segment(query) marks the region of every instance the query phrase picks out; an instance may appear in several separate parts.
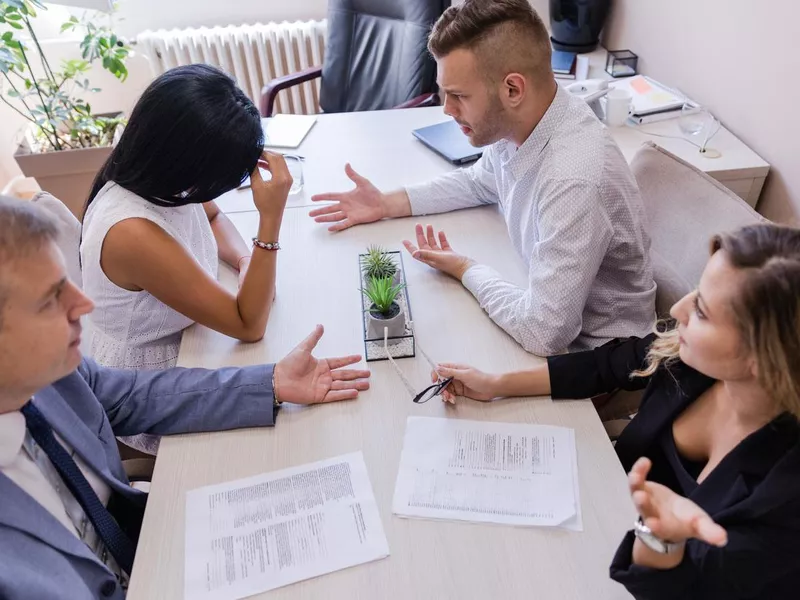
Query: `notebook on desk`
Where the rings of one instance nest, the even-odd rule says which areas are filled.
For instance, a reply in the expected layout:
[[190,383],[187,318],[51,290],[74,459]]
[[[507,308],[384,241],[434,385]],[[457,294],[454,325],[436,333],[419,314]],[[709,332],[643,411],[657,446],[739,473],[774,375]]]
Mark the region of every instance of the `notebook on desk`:
[[265,147],[270,148],[297,148],[301,143],[316,122],[316,115],[309,115],[278,114],[273,117],[262,119],[265,136]]
[[481,157],[483,148],[473,146],[455,121],[451,119],[445,122],[418,129],[412,131],[413,135],[421,142],[453,164],[461,165],[475,161]]

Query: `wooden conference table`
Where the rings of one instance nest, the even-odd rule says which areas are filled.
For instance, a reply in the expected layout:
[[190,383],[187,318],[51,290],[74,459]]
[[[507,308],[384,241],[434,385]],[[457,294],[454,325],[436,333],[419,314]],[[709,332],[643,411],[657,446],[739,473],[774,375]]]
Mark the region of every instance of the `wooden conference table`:
[[[587,401],[554,402],[547,398],[503,400],[488,404],[462,400],[455,408],[436,401],[416,406],[388,362],[370,362],[372,388],[357,401],[304,408],[287,406],[280,411],[276,427],[164,438],[161,443],[128,599],[184,598],[185,495],[188,490],[362,450],[391,551],[389,558],[268,592],[263,598],[286,599],[352,598],[370,599],[424,599],[542,598],[558,600],[629,598],[624,589],[609,579],[608,568],[615,549],[635,518],[623,471],[592,404]],[[575,428],[584,532],[402,519],[392,515],[391,504],[407,417],[420,416],[556,425]],[[302,194],[290,200],[282,228],[276,301],[263,342],[245,345],[199,325],[185,332],[179,365],[211,368],[278,361],[319,322],[327,328],[316,355],[328,356],[363,353],[357,255],[374,242],[391,249],[401,249],[401,240],[413,236],[414,219],[384,221],[333,235],[308,217]],[[465,362],[492,372],[531,366],[542,360],[526,353],[482,312],[476,301],[459,283],[405,256],[404,260],[418,343],[436,360]],[[380,187],[389,188],[435,176],[450,167],[426,150],[409,145],[406,125],[373,130],[375,114],[349,115],[348,135],[329,123],[340,115],[322,115],[301,151],[306,157],[305,193],[350,187],[340,171],[343,162],[357,156],[359,167]],[[511,246],[503,220],[493,206],[424,218],[424,222],[445,229],[454,247],[479,261],[494,267],[510,280],[525,285],[525,267]],[[429,369],[422,356],[398,361],[411,381],[422,388],[429,380]],[[255,234],[258,217],[256,212],[233,212],[229,215],[246,240]],[[234,289],[235,277],[223,268],[221,279]],[[431,123],[442,117],[429,112]]]

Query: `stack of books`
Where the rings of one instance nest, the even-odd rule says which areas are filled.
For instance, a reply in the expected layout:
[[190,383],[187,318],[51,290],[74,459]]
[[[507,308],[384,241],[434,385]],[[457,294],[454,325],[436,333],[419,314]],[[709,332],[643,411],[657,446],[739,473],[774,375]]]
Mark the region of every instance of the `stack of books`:
[[575,53],[553,50],[552,53],[551,65],[555,77],[559,79],[576,79],[576,68],[577,58]]

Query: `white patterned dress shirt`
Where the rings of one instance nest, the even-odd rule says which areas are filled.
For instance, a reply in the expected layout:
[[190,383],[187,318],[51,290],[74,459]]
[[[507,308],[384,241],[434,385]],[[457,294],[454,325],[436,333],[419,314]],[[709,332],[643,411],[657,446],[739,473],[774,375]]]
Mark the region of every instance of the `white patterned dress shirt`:
[[[614,338],[648,335],[655,321],[655,286],[649,254],[650,244],[641,196],[634,178],[620,149],[584,101],[559,88],[549,109],[524,144],[517,149],[512,142],[501,140],[485,150],[481,159],[470,167],[456,170],[425,184],[406,187],[413,215],[437,213],[489,204],[498,204],[506,222],[513,246],[528,266],[528,289],[523,289],[504,280],[501,274],[486,265],[475,265],[465,273],[462,282],[492,319],[530,353],[545,356],[561,352],[594,348]],[[458,252],[458,231],[454,231],[448,236]]]

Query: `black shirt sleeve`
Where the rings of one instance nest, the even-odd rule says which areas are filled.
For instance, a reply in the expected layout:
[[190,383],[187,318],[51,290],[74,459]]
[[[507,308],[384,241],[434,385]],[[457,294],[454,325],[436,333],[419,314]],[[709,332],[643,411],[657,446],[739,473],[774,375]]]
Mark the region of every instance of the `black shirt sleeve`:
[[743,520],[733,524],[720,523],[728,531],[728,545],[723,548],[714,547],[695,539],[687,540],[683,561],[673,569],[661,570],[632,564],[632,551],[635,538],[633,532],[628,533],[619,547],[610,568],[611,578],[624,585],[636,600],[730,600],[736,598],[761,598],[765,599],[796,598],[800,587],[800,551],[797,546],[800,504],[795,500],[772,510],[768,518],[762,515],[752,520]]
[[621,388],[629,391],[644,389],[649,381],[647,377],[631,377],[631,373],[644,367],[647,353],[650,346],[656,338],[656,333],[643,338],[630,338],[623,340],[613,341],[593,350],[549,357],[548,364],[551,387],[551,398],[556,399],[582,399],[613,391]]

